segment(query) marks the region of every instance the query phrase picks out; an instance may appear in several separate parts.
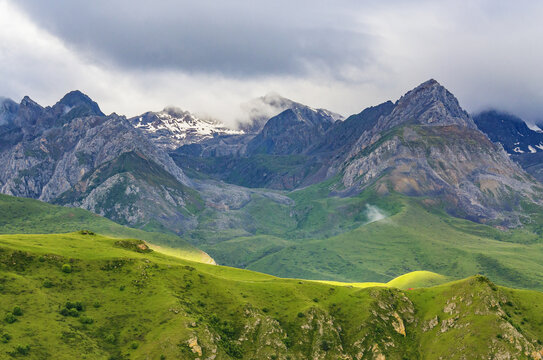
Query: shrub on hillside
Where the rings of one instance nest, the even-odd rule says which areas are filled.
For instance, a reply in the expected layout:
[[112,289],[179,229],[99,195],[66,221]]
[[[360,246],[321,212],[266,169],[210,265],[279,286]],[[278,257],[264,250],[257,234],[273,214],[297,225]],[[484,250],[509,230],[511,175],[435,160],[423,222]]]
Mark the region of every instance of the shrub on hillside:
[[4,320],[6,323],[11,324],[17,321],[17,318],[11,313],[7,313],[4,319]]
[[12,311],[13,315],[17,316],[21,316],[23,315],[23,311],[22,310],[19,306],[15,306]]
[[320,346],[323,351],[329,351],[330,349],[330,343],[329,345],[328,341],[324,340],[321,342],[321,346]]
[[15,348],[15,352],[20,355],[28,355],[30,351],[30,346],[28,345],[19,345]]
[[85,310],[83,303],[79,302],[73,302],[67,301],[69,302],[66,302],[64,307],[60,310],[60,314],[64,316],[79,317],[81,312]]
[[292,338],[288,337],[284,338],[282,339],[284,340],[282,340],[287,349],[291,348],[293,344],[293,342]]
[[62,268],[62,272],[66,273],[70,273],[72,272],[72,268],[71,265],[67,264],[63,264],[61,270]]
[[66,301],[65,307],[68,309],[75,309],[78,311],[84,311],[84,307],[83,303],[78,301],[73,303],[68,301],[67,303]]
[[30,350],[30,346],[28,345],[17,345],[12,351],[6,352],[12,357],[25,356],[29,354]]
[[83,316],[78,320],[83,324],[89,324],[89,325],[93,323],[94,321],[93,319],[87,316]]
[[109,334],[105,337],[105,341],[111,344],[115,344],[117,339],[116,340],[116,336],[113,334]]
[[0,342],[3,343],[7,343],[11,340],[12,336],[7,333],[5,333],[0,336]]

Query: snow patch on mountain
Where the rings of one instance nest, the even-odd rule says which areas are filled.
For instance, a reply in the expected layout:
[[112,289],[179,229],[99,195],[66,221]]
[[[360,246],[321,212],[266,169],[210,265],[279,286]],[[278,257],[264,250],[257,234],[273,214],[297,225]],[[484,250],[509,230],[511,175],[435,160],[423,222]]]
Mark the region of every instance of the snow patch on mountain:
[[174,150],[181,146],[193,143],[197,143],[207,139],[222,135],[230,135],[243,134],[243,130],[236,130],[227,128],[221,123],[211,120],[199,118],[187,111],[172,107],[167,107],[163,111],[157,112],[148,112],[139,116],[129,119],[134,127],[144,132],[159,146],[167,150]]
[[532,130],[540,133],[543,133],[543,131],[538,125],[534,124],[533,124],[526,122],[527,127]]

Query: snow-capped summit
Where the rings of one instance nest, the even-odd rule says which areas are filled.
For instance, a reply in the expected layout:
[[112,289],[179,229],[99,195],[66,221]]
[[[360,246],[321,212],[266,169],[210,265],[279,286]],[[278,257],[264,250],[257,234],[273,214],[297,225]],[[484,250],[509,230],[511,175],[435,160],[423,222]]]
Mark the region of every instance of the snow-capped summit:
[[129,119],[133,126],[143,131],[159,146],[166,150],[174,150],[183,145],[200,142],[200,141],[220,135],[225,135],[242,134],[244,131],[229,129],[222,124],[216,121],[199,118],[187,111],[174,107],[167,107],[159,112],[148,112],[136,117]]

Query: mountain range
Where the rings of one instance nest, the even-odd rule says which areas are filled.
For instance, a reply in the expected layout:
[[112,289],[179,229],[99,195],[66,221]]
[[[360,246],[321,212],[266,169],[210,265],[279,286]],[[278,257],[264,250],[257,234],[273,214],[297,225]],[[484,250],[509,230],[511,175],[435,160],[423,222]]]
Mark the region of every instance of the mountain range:
[[[59,205],[82,208],[136,229],[178,236],[210,254],[220,264],[247,268],[282,276],[347,281],[387,281],[406,272],[423,269],[458,277],[495,271],[502,284],[522,283],[527,287],[541,287],[537,256],[531,269],[519,278],[508,252],[484,252],[484,242],[519,244],[519,253],[534,251],[539,240],[543,186],[538,180],[539,159],[529,149],[537,149],[540,133],[526,127],[522,121],[496,112],[469,115],[450,92],[433,79],[414,88],[395,102],[388,101],[345,118],[328,110],[314,108],[271,94],[250,102],[247,111],[250,121],[240,123],[236,129],[172,107],[130,118],[115,114],[105,115],[94,101],[79,91],[69,93],[53,106],[43,107],[26,96],[19,105],[8,99],[2,100],[0,130],[0,189],[3,194],[37,199]],[[443,256],[467,253],[461,264],[443,264]],[[443,250],[438,251],[442,230],[452,236]],[[392,242],[399,232],[405,232],[404,242]],[[474,241],[474,248],[467,251],[465,241]],[[397,262],[401,253],[412,258]],[[502,120],[500,127],[489,125]],[[386,259],[381,255],[398,253]]]

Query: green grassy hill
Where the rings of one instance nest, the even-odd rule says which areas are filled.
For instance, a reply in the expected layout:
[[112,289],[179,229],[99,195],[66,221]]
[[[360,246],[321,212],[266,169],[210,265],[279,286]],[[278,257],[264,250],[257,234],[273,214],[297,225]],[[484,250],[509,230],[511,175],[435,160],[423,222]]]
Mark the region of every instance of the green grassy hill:
[[[116,239],[95,235],[74,233],[55,235],[0,235],[0,358],[51,359],[282,359],[427,359],[500,358],[537,359],[543,348],[543,294],[535,291],[515,290],[496,286],[485,277],[478,276],[433,287],[405,291],[389,287],[358,287],[347,284],[336,285],[303,280],[283,279],[250,271],[187,261],[150,250],[141,241]],[[437,274],[418,273],[407,276],[401,287],[436,278]]]
[[195,261],[212,262],[211,258],[205,253],[197,249],[176,235],[144,231],[123,226],[105,218],[82,209],[57,206],[31,199],[9,196],[0,194],[0,234],[40,234],[72,232],[85,229],[112,237],[121,238],[131,238],[144,240],[153,244],[175,247],[178,255]]
[[358,288],[379,287],[385,287],[396,288],[404,290],[411,290],[417,288],[436,286],[446,283],[450,281],[448,277],[428,271],[415,271],[400,276],[386,283],[372,282],[352,283],[332,281],[322,280],[317,280],[317,282],[333,285],[354,287]]

